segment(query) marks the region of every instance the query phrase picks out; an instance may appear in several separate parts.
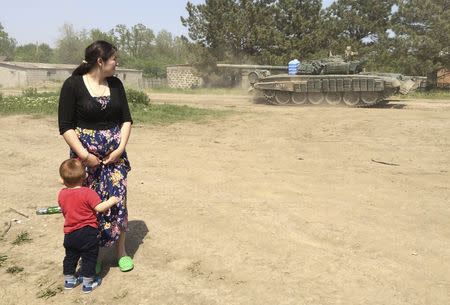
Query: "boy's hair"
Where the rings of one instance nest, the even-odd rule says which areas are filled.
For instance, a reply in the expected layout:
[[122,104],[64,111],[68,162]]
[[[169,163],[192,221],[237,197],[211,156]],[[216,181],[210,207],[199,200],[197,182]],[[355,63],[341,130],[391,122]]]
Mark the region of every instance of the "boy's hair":
[[64,160],[60,166],[59,171],[60,175],[63,180],[64,184],[67,186],[75,186],[81,183],[84,179],[86,175],[85,168],[82,163],[78,159],[72,158],[70,159]]

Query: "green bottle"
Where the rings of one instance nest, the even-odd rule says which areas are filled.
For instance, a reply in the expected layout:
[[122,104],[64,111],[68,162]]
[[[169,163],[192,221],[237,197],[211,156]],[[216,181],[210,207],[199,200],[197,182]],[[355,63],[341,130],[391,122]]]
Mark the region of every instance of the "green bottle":
[[39,208],[36,210],[36,214],[38,215],[42,215],[51,214],[61,213],[61,208],[58,206],[51,206],[49,207]]

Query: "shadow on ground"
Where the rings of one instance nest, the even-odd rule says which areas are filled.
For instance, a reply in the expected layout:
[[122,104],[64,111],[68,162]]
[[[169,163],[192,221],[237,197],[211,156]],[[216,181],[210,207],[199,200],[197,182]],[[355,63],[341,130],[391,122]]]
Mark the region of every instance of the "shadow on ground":
[[[128,227],[129,231],[127,232],[125,248],[129,256],[133,258],[144,240],[149,231],[147,226],[145,222],[141,220],[133,220],[128,222]],[[108,273],[111,268],[117,268],[116,246],[106,247],[100,249],[102,258],[102,271],[100,275],[104,278]]]

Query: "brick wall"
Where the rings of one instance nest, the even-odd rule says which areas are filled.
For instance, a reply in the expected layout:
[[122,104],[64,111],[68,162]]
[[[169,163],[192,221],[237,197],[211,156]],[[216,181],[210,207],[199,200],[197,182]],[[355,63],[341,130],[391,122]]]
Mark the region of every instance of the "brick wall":
[[191,88],[200,87],[202,84],[202,80],[197,74],[196,69],[190,66],[169,66],[165,69],[167,69],[167,80],[169,88]]

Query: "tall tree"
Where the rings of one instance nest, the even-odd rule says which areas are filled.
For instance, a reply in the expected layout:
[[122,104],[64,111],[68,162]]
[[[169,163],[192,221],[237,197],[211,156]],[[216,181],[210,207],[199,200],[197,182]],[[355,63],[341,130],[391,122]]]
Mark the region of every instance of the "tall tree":
[[323,17],[323,13],[321,9],[322,0],[305,0],[301,1],[291,0],[281,0],[276,2],[276,15],[275,15],[277,34],[277,41],[279,46],[278,52],[284,63],[293,58],[300,58],[302,59],[310,57],[314,54],[319,53],[324,46],[325,41],[321,31]]
[[222,60],[228,57],[236,56],[240,49],[240,37],[239,32],[243,27],[238,16],[239,5],[234,0],[206,0],[205,4],[194,5],[189,1],[186,7],[188,14],[187,18],[181,18],[182,24],[188,27],[189,37],[194,41],[204,47],[207,47],[213,56],[219,60]]
[[284,64],[293,57],[307,58],[324,46],[325,41],[320,30],[323,14],[320,0],[234,0],[207,0],[205,4],[193,5],[189,1],[186,8],[189,15],[185,18],[181,18],[183,25],[188,28],[189,38],[194,42],[207,49],[214,59],[219,61],[226,60],[237,62],[252,62],[270,64]]
[[89,31],[89,39],[93,42],[99,40],[103,40],[108,42],[114,45],[116,45],[116,41],[113,30],[106,32],[101,31],[100,29],[94,28]]
[[120,50],[122,55],[126,56],[135,57],[140,57],[145,55],[154,43],[155,36],[153,31],[142,24],[137,24],[133,26],[129,29],[126,25],[118,24],[112,31],[116,43]]
[[61,37],[57,40],[57,47],[55,53],[56,60],[58,63],[79,64],[83,60],[84,56],[84,51],[89,41],[88,34],[86,31],[77,32],[71,24],[64,24],[62,28],[60,29],[61,33]]
[[44,43],[40,44],[35,44],[32,43],[16,47],[15,52],[14,59],[15,61],[36,62],[48,63],[52,61],[53,57],[53,50],[49,45]]
[[9,35],[4,29],[4,28],[0,22],[0,57],[4,57],[7,60],[13,59],[15,47],[17,43],[15,39],[11,37],[9,37]]
[[392,11],[396,0],[337,0],[330,5],[326,10],[326,19],[325,26],[328,32],[329,42],[329,46],[336,52],[343,52],[346,46],[351,46],[359,51],[363,51],[369,49],[381,39],[387,35],[387,30],[391,29],[391,23]]
[[445,67],[450,68],[450,0],[400,0],[398,10],[395,16],[395,24],[394,31],[396,35],[395,43],[393,50],[395,53],[402,56],[402,63],[405,68],[406,72],[413,74],[426,74],[431,71],[441,67]]

